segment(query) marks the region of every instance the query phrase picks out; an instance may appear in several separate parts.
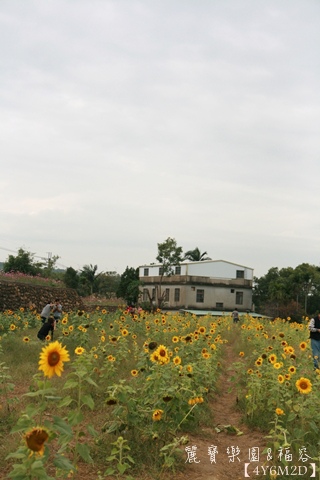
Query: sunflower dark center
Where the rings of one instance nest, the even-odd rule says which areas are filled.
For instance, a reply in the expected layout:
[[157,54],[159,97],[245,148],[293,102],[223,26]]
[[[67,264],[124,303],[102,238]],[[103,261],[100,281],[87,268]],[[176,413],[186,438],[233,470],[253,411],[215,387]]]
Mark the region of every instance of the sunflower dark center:
[[50,353],[48,357],[48,363],[51,367],[55,366],[59,363],[60,359],[60,354],[58,352],[54,351]]

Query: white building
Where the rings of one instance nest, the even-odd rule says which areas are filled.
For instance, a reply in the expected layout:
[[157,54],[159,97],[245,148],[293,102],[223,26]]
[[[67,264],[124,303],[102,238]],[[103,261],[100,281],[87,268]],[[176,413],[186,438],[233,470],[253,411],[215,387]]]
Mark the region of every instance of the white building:
[[139,276],[143,284],[143,291],[141,300],[147,302],[151,300],[158,306],[159,299],[163,299],[165,308],[176,309],[221,310],[232,310],[236,308],[240,311],[252,311],[252,297],[253,269],[245,266],[222,260],[208,260],[196,262],[183,262],[178,266],[173,267],[173,274],[169,276],[162,275],[162,264],[156,264],[139,266]]

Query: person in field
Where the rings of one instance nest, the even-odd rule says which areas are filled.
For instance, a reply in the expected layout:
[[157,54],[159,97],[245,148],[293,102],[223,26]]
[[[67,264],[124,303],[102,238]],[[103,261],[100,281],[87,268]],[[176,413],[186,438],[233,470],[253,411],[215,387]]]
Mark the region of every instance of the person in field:
[[53,338],[53,334],[55,327],[55,321],[53,317],[49,317],[49,318],[41,327],[37,334],[37,337],[42,341],[44,341],[50,333],[51,340],[52,342]]

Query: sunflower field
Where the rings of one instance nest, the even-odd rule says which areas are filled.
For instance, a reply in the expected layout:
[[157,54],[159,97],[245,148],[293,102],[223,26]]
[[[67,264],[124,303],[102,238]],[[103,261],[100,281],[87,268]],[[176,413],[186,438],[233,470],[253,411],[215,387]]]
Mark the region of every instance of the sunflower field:
[[[297,451],[303,444],[312,458],[319,458],[319,429],[320,425],[319,396],[320,374],[314,370],[308,336],[308,318],[301,324],[279,319],[273,321],[257,319],[245,314],[235,326],[230,317],[196,316],[157,312],[153,314],[142,312],[132,315],[122,310],[112,313],[100,308],[91,313],[79,312],[66,312],[52,334],[43,342],[37,339],[37,333],[42,324],[38,313],[21,309],[17,312],[7,311],[0,314],[0,389],[2,401],[0,408],[0,434],[5,440],[0,449],[0,469],[6,472],[6,478],[19,480],[69,478],[82,478],[80,466],[86,463],[95,471],[97,480],[105,478],[142,478],[141,473],[145,468],[155,470],[159,478],[184,464],[182,453],[190,432],[199,432],[204,424],[214,421],[209,405],[214,399],[218,379],[224,374],[224,368],[232,368],[235,374],[232,380],[238,391],[238,406],[243,413],[243,418],[250,426],[263,432],[272,450],[289,445]],[[231,366],[223,364],[225,348],[233,348],[237,361]]]

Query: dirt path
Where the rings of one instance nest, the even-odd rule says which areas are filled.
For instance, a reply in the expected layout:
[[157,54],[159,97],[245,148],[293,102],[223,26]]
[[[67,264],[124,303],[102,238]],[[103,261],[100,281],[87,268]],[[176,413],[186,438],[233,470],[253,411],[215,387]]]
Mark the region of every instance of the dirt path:
[[[237,406],[237,398],[235,390],[229,380],[233,376],[232,364],[239,359],[234,352],[232,345],[226,345],[225,355],[223,361],[223,373],[218,384],[218,390],[211,404],[213,416],[213,424],[203,428],[201,434],[196,436],[189,435],[190,442],[188,447],[196,447],[196,456],[189,460],[187,452],[185,453],[186,467],[184,472],[172,478],[172,480],[222,480],[231,478],[236,480],[245,478],[245,463],[249,463],[249,448],[251,453],[253,447],[258,447],[260,455],[265,447],[265,442],[263,433],[253,431],[241,422],[242,415]],[[216,447],[215,459],[209,456],[208,450],[211,446]],[[232,433],[225,427],[229,425],[238,429],[242,434]],[[256,462],[247,467],[250,474],[253,468],[262,463]],[[228,456],[228,454],[239,452],[238,456]]]
[[[222,374],[218,383],[217,392],[210,405],[213,419],[210,424],[204,427],[198,435],[188,435],[189,441],[188,446],[195,455],[188,462],[188,454],[184,450],[185,464],[184,471],[176,474],[164,472],[160,475],[160,480],[242,480],[246,478],[245,471],[245,464],[249,462],[249,449],[258,448],[260,456],[266,445],[263,434],[248,428],[242,421],[242,413],[237,407],[237,398],[235,387],[229,380],[234,374],[232,364],[240,359],[231,344],[225,344],[225,356],[222,360]],[[88,480],[97,480],[96,467],[82,464],[79,469],[80,478]],[[255,462],[247,467],[251,478],[258,478],[252,471],[261,462]],[[215,447],[217,452],[215,456],[215,461],[209,457],[208,451],[209,447]],[[155,477],[145,474],[135,480],[154,480]],[[229,431],[225,426],[231,425],[236,431],[241,431],[241,436]],[[228,454],[239,452],[237,456],[228,456]]]

